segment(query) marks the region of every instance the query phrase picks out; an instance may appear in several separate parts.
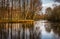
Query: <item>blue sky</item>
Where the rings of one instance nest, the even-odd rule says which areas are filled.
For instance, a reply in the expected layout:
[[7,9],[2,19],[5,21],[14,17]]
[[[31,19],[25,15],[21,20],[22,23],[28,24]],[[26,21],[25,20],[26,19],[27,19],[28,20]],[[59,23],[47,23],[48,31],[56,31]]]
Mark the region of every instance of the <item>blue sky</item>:
[[43,5],[44,4],[54,2],[53,0],[42,0]]
[[54,0],[42,0],[42,6],[45,7],[50,7],[54,4]]
[[46,8],[50,7],[53,8],[53,4],[55,4],[60,5],[60,3],[58,2],[54,2],[54,0],[41,0],[42,2],[42,8],[43,6],[42,10],[44,14]]

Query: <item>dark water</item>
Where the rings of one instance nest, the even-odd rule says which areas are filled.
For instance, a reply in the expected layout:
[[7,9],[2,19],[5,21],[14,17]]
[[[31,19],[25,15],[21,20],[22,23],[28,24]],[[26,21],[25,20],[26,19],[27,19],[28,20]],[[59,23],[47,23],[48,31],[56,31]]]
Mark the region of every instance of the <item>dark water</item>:
[[[60,39],[60,23],[53,23],[46,20],[38,20],[40,21],[35,21],[34,23],[34,27],[32,28],[33,27],[29,28],[31,27],[27,28],[26,28],[23,30],[22,24],[16,23],[17,24],[12,24],[12,26],[16,26],[12,28],[12,31],[10,28],[6,30],[6,31],[2,29],[2,34],[0,31],[0,38],[3,39]],[[7,23],[6,26],[8,25]],[[1,26],[1,25],[0,24],[0,26]],[[11,26],[11,25],[10,24],[10,26]],[[31,26],[32,26],[32,25],[31,24]],[[20,27],[19,28],[19,26],[20,26]],[[1,30],[1,29],[0,28],[0,30]],[[9,31],[9,32],[8,33],[8,31]]]

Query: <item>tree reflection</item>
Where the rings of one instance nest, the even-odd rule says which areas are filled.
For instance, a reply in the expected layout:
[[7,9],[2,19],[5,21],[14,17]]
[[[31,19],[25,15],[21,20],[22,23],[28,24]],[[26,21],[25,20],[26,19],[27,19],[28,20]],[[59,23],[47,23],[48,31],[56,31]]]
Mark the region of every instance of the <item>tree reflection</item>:
[[41,28],[37,27],[36,27],[34,31],[34,39],[40,39],[41,37],[40,38],[41,33],[39,29]]
[[[54,33],[59,35],[60,37],[60,23],[49,23],[48,22],[48,26],[46,23],[45,27],[46,31],[50,33],[51,31],[52,29]],[[50,27],[49,25],[50,24]]]
[[46,26],[46,31],[50,33],[51,32],[51,28],[47,27]]
[[52,28],[54,33],[59,35],[60,37],[60,23],[53,23],[51,27]]
[[[2,25],[0,22],[0,33],[1,37],[0,38],[3,39],[40,39],[40,34],[41,34],[39,30],[39,28],[38,26],[35,30],[34,28],[34,25],[32,24],[28,24],[24,23],[26,24],[14,23],[12,24],[8,23],[10,24],[6,23],[2,23]],[[11,27],[12,25],[12,29]]]
[[3,39],[7,39],[8,36],[7,35],[8,33],[6,31],[5,24],[4,23],[0,23],[0,36],[1,34],[0,38]]
[[45,23],[44,28],[45,26],[46,31],[50,33],[51,31],[51,25],[48,21],[48,23]]
[[52,29],[54,33],[59,35],[60,37],[60,23],[48,23],[51,24],[50,26],[46,24],[48,26],[45,26],[45,28],[47,32],[51,32]]

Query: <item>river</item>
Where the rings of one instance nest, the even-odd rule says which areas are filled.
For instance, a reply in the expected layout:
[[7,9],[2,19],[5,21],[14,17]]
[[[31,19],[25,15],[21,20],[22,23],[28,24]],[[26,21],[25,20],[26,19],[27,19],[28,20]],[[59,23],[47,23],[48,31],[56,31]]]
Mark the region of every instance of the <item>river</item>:
[[[17,23],[16,24],[12,24],[12,26],[15,26],[15,27],[13,27],[12,32],[11,32],[11,29],[9,28],[9,32],[4,31],[4,33],[2,32],[3,34],[1,35],[1,33],[0,33],[0,37],[1,39],[60,39],[60,23],[52,23],[52,22],[46,20],[39,20],[39,21],[36,21],[34,22],[34,29],[29,29],[29,28],[24,29],[24,31],[23,31],[23,28],[21,26],[23,25],[20,25]],[[20,28],[16,26],[20,26]],[[16,30],[15,28],[17,28]],[[7,25],[7,24],[6,24]],[[18,29],[19,28],[19,29]],[[5,34],[4,33],[5,33]],[[11,34],[12,33],[12,34]]]
[[[35,22],[35,27],[38,27],[39,28],[39,30],[41,32],[41,36],[40,35],[41,39],[60,39],[60,36],[58,35],[58,33],[56,33],[53,31],[53,28],[51,26],[56,25],[54,23],[52,23],[46,20],[40,20],[40,21],[37,21]],[[57,27],[57,28],[59,28]],[[58,25],[57,25],[58,26]],[[57,32],[58,32],[58,31]]]

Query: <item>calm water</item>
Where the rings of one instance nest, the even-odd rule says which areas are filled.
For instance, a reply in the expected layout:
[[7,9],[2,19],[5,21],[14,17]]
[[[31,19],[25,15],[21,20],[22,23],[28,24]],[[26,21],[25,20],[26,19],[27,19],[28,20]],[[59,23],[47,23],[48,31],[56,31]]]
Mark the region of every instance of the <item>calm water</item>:
[[[53,31],[54,30],[51,26],[55,25],[55,23],[52,23],[46,20],[40,20],[40,21],[36,21],[36,23],[35,23],[35,27],[38,27],[39,28],[39,30],[41,32],[41,35],[40,35],[41,39],[60,39],[60,36],[58,35],[58,33],[56,33]],[[57,30],[56,32],[58,32]],[[58,25],[57,25],[58,26]],[[55,26],[54,26],[55,27]],[[57,28],[58,28],[58,27]],[[56,29],[55,29],[56,30]]]
[[[46,20],[38,20],[40,21],[35,21],[34,24],[34,29],[30,28],[27,28],[23,30],[22,25],[22,24],[19,25],[18,23],[14,24],[11,25],[16,27],[13,27],[12,32],[10,28],[9,27],[9,32],[4,30],[4,32],[2,32],[2,36],[0,33],[0,38],[3,39],[60,39],[60,23],[53,23]],[[7,23],[6,26],[8,25]],[[20,25],[20,29],[19,27]],[[31,26],[32,26],[32,25],[31,24]]]

